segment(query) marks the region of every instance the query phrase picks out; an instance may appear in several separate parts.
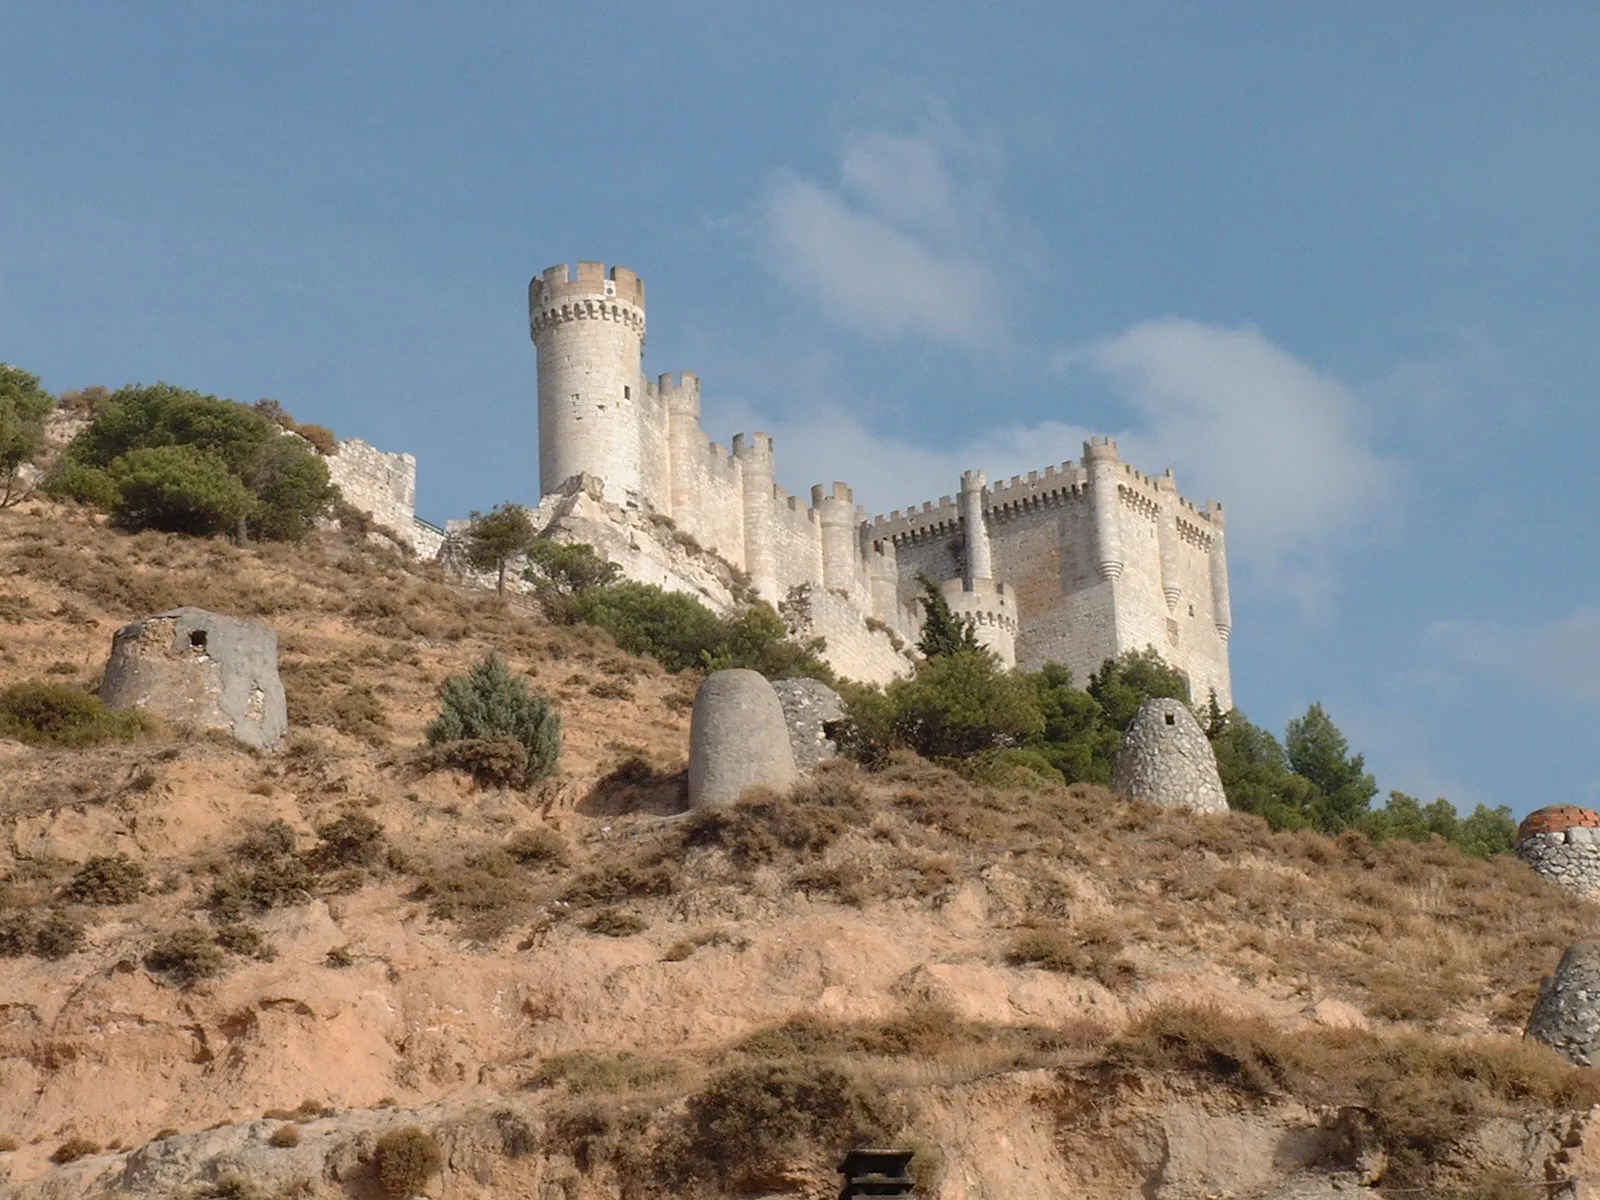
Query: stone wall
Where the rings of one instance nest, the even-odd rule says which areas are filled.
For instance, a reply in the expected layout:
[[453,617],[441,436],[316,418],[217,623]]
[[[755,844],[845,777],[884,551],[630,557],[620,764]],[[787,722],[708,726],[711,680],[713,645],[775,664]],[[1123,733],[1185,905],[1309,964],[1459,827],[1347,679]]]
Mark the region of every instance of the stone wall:
[[338,486],[345,500],[356,508],[369,514],[377,524],[385,527],[407,544],[417,549],[418,535],[415,516],[416,460],[411,454],[383,452],[357,438],[339,442],[336,452],[325,459],[333,483]]

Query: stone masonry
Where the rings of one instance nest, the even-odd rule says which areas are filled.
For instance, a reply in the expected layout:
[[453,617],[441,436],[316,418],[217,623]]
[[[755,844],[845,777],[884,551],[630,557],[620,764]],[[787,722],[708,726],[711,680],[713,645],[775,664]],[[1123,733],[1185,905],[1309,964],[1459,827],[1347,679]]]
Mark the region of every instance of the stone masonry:
[[171,722],[226,731],[241,742],[263,749],[277,748],[287,731],[286,698],[278,671],[276,632],[256,622],[223,616],[198,608],[184,607],[136,621],[117,632],[100,687],[100,698],[111,708],[144,710]]
[[778,680],[773,685],[783,711],[797,769],[803,774],[808,774],[822,761],[836,756],[838,747],[830,735],[830,725],[845,718],[844,703],[839,694],[818,680],[809,678]]
[[1115,764],[1113,788],[1121,794],[1163,806],[1187,808],[1198,812],[1226,812],[1228,808],[1210,741],[1185,704],[1175,699],[1150,699],[1141,706],[1129,726]]
[[1600,814],[1580,806],[1560,805],[1537,810],[1526,817],[1518,829],[1516,854],[1539,875],[1584,898],[1600,900]]
[[[824,639],[823,655],[842,677],[881,684],[910,671],[921,620],[921,576],[935,579],[956,614],[971,620],[981,643],[1009,668],[1061,663],[1082,683],[1108,658],[1149,647],[1185,676],[1195,701],[1232,707],[1228,646],[1232,626],[1223,513],[1219,503],[1198,506],[1180,493],[1172,472],[1149,476],[1120,460],[1114,440],[1085,441],[1081,458],[991,483],[981,471],[964,471],[956,493],[870,518],[845,481],[814,485],[807,496],[792,495],[776,484],[774,440],[765,433],[737,434],[727,446],[712,441],[701,425],[700,381],[692,372],[647,379],[642,368],[647,326],[644,280],[628,268],[589,261],[548,268],[529,282],[529,331],[537,352],[539,495],[533,521],[544,537],[593,544],[630,579],[693,595],[725,615],[752,593],[785,611],[796,636]],[[328,462],[347,499],[401,536],[426,558],[439,551],[444,531],[414,518],[415,460],[350,441]],[[730,574],[740,585],[731,589],[711,577]]]
[[796,783],[798,776],[783,711],[772,685],[761,674],[745,668],[713,672],[700,686],[692,709],[688,779],[689,803],[694,808],[734,804],[749,787],[784,789]]
[[1586,940],[1574,944],[1563,955],[1555,973],[1541,981],[1540,993],[1529,1019],[1525,1035],[1550,1047],[1576,1067],[1590,1067],[1600,1063],[1600,941]]

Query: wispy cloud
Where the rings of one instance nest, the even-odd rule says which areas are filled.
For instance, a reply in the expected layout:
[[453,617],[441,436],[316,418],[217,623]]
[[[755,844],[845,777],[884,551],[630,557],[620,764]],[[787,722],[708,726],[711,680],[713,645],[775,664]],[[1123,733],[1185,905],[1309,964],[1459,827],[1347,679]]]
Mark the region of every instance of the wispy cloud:
[[837,183],[827,186],[788,172],[773,179],[766,192],[760,214],[764,260],[784,283],[811,301],[826,318],[878,342],[911,335],[972,349],[1002,341],[997,264],[1007,259],[1005,227],[992,189],[1001,167],[998,150],[937,116],[912,136],[873,131],[848,138],[842,151]]
[[1452,660],[1463,666],[1540,692],[1590,705],[1600,706],[1600,608],[1586,604],[1563,617],[1543,623],[1519,627],[1483,621],[1455,620],[1437,622],[1429,628],[1430,639]]
[[1400,477],[1398,465],[1375,450],[1363,403],[1353,388],[1303,362],[1252,327],[1224,327],[1173,317],[1145,322],[1059,357],[1061,368],[1085,367],[1103,377],[1140,420],[1119,436],[1123,456],[1149,469],[1171,465],[1190,498],[1215,497],[1224,500],[1229,520],[1231,557],[1262,577],[1270,589],[1296,596],[1307,608],[1320,604],[1334,584],[1332,554],[1355,538],[1366,537],[1392,504]]

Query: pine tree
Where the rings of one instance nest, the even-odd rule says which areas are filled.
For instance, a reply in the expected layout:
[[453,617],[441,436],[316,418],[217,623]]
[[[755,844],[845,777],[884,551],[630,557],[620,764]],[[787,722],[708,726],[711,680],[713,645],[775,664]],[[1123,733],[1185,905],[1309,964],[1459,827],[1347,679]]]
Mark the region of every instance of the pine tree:
[[507,502],[496,506],[488,515],[472,511],[466,543],[466,551],[469,562],[478,569],[497,568],[497,593],[503,596],[507,562],[518,554],[525,552],[534,540],[535,532],[526,510],[522,506]]
[[981,650],[971,619],[955,617],[938,584],[928,576],[922,575],[919,579],[923,588],[922,604],[924,611],[924,622],[918,648],[925,657],[932,658],[952,655],[965,651]]

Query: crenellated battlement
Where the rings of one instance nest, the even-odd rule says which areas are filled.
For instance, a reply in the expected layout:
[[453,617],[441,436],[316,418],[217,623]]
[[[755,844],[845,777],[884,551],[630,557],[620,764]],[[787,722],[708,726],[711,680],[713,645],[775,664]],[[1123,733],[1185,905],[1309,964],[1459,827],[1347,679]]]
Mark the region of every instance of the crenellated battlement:
[[632,270],[596,262],[552,266],[530,282],[530,329],[538,349],[541,491],[556,496],[574,475],[595,481],[589,494],[656,520],[671,555],[699,546],[742,572],[754,593],[778,605],[788,596],[809,596],[815,633],[827,636],[830,660],[845,676],[882,681],[907,666],[895,647],[916,640],[920,578],[935,578],[955,611],[972,620],[982,642],[1007,662],[1032,667],[1057,660],[1083,678],[1122,650],[1153,646],[1189,678],[1195,694],[1231,703],[1226,649],[1231,627],[1222,509],[1212,501],[1199,508],[1180,493],[1172,470],[1149,476],[1121,459],[1115,438],[1090,437],[1080,457],[991,483],[977,467],[961,472],[959,493],[870,517],[842,480],[794,496],[777,485],[776,443],[766,432],[740,432],[724,446],[701,427],[701,380],[690,371],[645,379],[641,361],[646,324],[644,283]]

